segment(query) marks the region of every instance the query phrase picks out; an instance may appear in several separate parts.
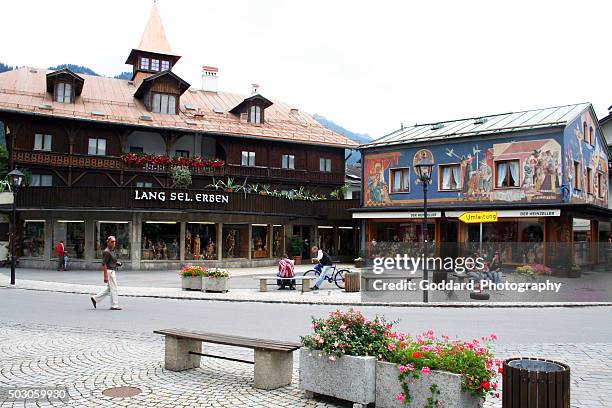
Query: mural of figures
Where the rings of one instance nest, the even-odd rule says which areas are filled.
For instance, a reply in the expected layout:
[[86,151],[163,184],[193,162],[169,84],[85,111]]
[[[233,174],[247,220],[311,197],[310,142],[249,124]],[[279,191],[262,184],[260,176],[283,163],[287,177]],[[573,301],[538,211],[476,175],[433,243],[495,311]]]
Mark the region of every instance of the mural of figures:
[[364,162],[364,171],[366,182],[364,198],[366,205],[373,206],[388,205],[392,203],[389,194],[389,168],[398,165],[399,152],[390,153],[369,155]]

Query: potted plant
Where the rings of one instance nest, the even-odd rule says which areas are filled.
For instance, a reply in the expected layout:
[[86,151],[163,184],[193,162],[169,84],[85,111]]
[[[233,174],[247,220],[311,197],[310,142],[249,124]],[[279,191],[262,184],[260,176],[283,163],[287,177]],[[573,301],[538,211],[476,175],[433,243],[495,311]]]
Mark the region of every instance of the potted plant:
[[375,383],[376,357],[382,345],[387,341],[386,336],[390,334],[392,323],[386,322],[383,318],[377,317],[373,320],[366,319],[360,312],[350,309],[346,313],[338,310],[330,314],[327,319],[312,319],[313,334],[301,337],[303,346],[300,350],[300,362],[299,387],[310,393],[325,395],[350,401],[354,403],[366,405],[375,402]]
[[188,167],[182,166],[177,166],[172,168],[171,176],[173,180],[177,187],[181,188],[185,188],[189,187],[192,183],[192,178],[191,173]]
[[533,280],[536,278],[536,274],[533,268],[529,265],[522,265],[524,266],[520,266],[515,269],[515,272],[517,275],[527,279],[528,280]]
[[268,195],[270,192],[270,185],[268,184],[264,184],[259,186],[260,187],[259,192],[260,195]]
[[491,349],[491,342],[498,338],[495,334],[470,341],[452,340],[447,336],[436,337],[433,331],[429,330],[413,338],[403,334],[393,333],[388,337],[389,341],[381,350],[382,360],[377,362],[376,373],[376,407],[385,408],[415,407],[480,407],[487,396],[498,397],[496,378],[504,361],[494,358]]
[[292,236],[289,241],[289,252],[295,262],[295,265],[301,265],[302,259],[302,252],[304,248],[305,242],[303,238],[299,236]]
[[203,267],[195,265],[185,265],[182,269],[179,275],[181,276],[181,286],[183,290],[202,290],[202,281],[201,277],[207,269]]
[[224,269],[216,268],[212,268],[205,271],[202,275],[202,291],[211,292],[224,292],[224,293],[229,291],[229,280],[230,276],[228,272]]
[[360,250],[358,256],[358,258],[354,259],[355,264],[355,268],[363,268],[365,264],[364,253],[362,250]]

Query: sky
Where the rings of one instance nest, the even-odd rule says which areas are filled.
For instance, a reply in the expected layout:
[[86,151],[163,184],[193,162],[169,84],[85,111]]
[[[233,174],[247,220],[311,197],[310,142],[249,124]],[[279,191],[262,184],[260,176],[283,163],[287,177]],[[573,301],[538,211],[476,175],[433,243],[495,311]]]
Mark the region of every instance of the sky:
[[[584,102],[592,102],[599,117],[605,116],[612,101],[612,56],[609,23],[612,18],[612,1],[522,1],[465,1],[223,0],[156,0],[172,50],[183,57],[173,70],[195,87],[201,87],[201,65],[219,66],[219,90],[248,94],[252,82],[259,83],[262,96],[287,102],[307,112],[320,114],[353,131],[379,137],[406,125]],[[131,49],[138,45],[152,5],[152,0],[55,1],[1,0],[0,5],[0,62],[10,65],[45,67],[66,63],[84,65],[103,75],[112,76],[132,68],[124,63]]]

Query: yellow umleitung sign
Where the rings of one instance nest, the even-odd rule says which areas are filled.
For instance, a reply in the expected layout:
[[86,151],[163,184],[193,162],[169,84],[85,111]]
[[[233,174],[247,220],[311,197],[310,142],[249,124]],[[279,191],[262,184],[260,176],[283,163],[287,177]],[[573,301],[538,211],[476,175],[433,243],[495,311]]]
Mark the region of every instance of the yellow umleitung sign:
[[498,215],[497,211],[482,211],[478,212],[467,212],[463,214],[459,217],[459,220],[465,223],[490,223],[498,221]]

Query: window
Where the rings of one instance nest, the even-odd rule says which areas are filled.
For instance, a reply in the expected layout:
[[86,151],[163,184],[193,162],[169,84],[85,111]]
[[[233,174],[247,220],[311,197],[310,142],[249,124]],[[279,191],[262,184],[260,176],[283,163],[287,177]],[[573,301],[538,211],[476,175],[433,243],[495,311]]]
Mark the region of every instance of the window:
[[141,260],[178,260],[180,255],[180,243],[179,245],[180,224],[177,222],[161,221],[157,222],[153,221],[148,221],[142,224],[141,247]]
[[604,188],[604,177],[602,173],[598,173],[597,176],[597,188],[598,196],[599,198],[603,198],[605,197]]
[[[54,225],[53,238],[54,246],[61,240],[64,242],[64,247],[67,252],[69,257],[81,259],[84,258],[85,246],[85,222],[80,220],[66,220],[64,221],[56,221]],[[54,247],[52,252],[52,257],[57,257],[57,255]]]
[[500,161],[496,163],[496,188],[506,188],[519,187],[519,160],[511,160],[509,161]]
[[295,156],[286,154],[282,156],[282,168],[287,169],[295,169]]
[[285,251],[285,234],[283,225],[273,225],[273,241],[272,245],[273,253],[273,257],[278,258],[282,257]]
[[144,151],[143,147],[137,146],[130,146],[129,152],[132,153],[143,153]]
[[98,221],[95,223],[94,240],[94,250],[96,259],[101,259],[103,251],[106,247],[107,243],[106,242],[107,238],[112,235],[116,238],[116,248],[115,253],[119,259],[130,259],[130,243],[131,223],[127,221]]
[[217,229],[215,224],[211,222],[189,222],[186,224],[185,235],[185,260],[213,260],[217,259]]
[[45,240],[45,221],[32,221],[25,220],[23,226],[23,236],[21,244],[18,249],[21,253],[20,255],[24,257],[32,257],[36,258],[44,256]]
[[586,189],[588,194],[593,194],[593,172],[592,168],[588,167],[587,166],[586,172],[587,170],[587,187]]
[[189,158],[190,152],[187,150],[176,150],[175,152],[175,156],[178,157],[180,157]]
[[222,229],[222,251],[223,249],[222,258],[247,258],[249,251],[249,224],[223,224]]
[[449,165],[440,165],[440,172],[439,189],[445,191],[449,191],[458,190],[460,187],[460,165],[456,164]]
[[244,166],[255,166],[255,152],[246,151],[242,151],[242,158],[241,165]]
[[159,71],[160,65],[160,61],[157,59],[152,59],[151,62],[151,70],[155,71]]
[[391,192],[410,192],[410,185],[409,168],[399,168],[390,170],[391,180]]
[[252,239],[251,248],[251,256],[253,259],[260,258],[268,258],[270,254],[269,251],[269,226],[265,224],[253,224],[251,234]]
[[140,62],[140,68],[144,70],[149,70],[149,58],[143,57],[141,57]]
[[58,83],[57,81],[56,92],[56,100],[57,102],[66,103],[71,103],[72,90],[72,86],[70,83],[64,82],[59,81]]
[[106,139],[89,138],[88,154],[91,155],[106,155]]
[[262,123],[261,120],[261,107],[256,105],[254,105],[250,107],[249,112],[248,122],[253,123],[258,123],[256,124]]
[[46,134],[35,134],[34,149],[35,150],[51,151],[52,135]]
[[139,188],[152,188],[153,186],[152,182],[136,182],[136,187]]
[[589,142],[592,146],[593,145],[595,144],[594,129],[591,125],[589,128]]
[[320,158],[320,171],[323,172],[331,172],[331,159],[327,158]]
[[31,179],[30,186],[37,187],[45,187],[52,186],[52,175],[51,175],[32,174]]
[[154,113],[171,114],[176,114],[176,97],[173,95],[154,93],[153,96],[153,104],[152,110]]
[[581,182],[580,182],[582,175],[580,164],[579,162],[575,161],[574,162],[574,176],[573,185],[574,189],[579,190],[581,189]]
[[587,142],[588,142],[587,126],[587,122],[585,120],[583,123],[583,133],[584,141]]
[[164,71],[169,70],[170,68],[170,62],[168,61],[162,60],[161,63],[161,70]]

